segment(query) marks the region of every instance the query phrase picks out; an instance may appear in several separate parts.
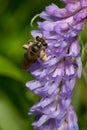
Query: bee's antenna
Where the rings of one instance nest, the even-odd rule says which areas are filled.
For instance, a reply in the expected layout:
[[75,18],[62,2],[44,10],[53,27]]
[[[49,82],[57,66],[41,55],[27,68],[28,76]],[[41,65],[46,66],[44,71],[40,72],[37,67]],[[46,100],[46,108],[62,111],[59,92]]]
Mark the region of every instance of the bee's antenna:
[[32,18],[30,23],[31,27],[33,27],[33,23],[36,18],[40,16],[40,14],[37,14]]

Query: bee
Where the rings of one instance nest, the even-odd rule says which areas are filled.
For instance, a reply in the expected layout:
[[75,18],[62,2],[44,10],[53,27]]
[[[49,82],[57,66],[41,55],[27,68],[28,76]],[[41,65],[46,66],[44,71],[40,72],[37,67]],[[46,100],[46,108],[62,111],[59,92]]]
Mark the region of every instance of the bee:
[[45,61],[47,57],[46,51],[47,45],[47,44],[45,40],[45,39],[39,36],[37,36],[36,39],[28,41],[27,44],[23,45],[23,48],[26,49],[26,53],[24,55],[23,65],[23,69],[27,69],[39,58],[43,61]]

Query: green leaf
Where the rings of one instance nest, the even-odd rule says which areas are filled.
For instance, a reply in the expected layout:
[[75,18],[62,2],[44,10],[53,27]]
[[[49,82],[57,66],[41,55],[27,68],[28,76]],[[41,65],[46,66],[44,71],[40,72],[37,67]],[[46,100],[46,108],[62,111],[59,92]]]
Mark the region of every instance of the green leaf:
[[86,82],[87,84],[87,61],[83,69],[83,75]]
[[80,34],[82,40],[84,44],[86,43],[87,39],[87,23],[86,23],[81,33]]
[[0,56],[0,74],[6,76],[7,76],[19,81],[24,82],[27,80],[31,79],[30,75],[29,77],[26,76],[28,75],[24,73],[23,70],[18,68],[16,64],[15,64],[11,61],[5,57],[4,56]]
[[83,66],[84,67],[87,62],[87,43],[84,43],[86,44],[82,46],[82,50],[81,55]]
[[19,112],[12,103],[6,95],[1,91],[0,94],[0,130],[27,130],[32,128],[28,128],[31,126],[28,126],[27,122],[21,117]]

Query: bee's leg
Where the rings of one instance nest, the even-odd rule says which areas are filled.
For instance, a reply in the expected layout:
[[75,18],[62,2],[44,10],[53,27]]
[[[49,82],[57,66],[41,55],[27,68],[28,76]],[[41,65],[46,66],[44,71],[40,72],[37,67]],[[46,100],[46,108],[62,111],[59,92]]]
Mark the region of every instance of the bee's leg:
[[47,58],[46,50],[41,50],[40,53],[40,57],[44,62]]
[[31,46],[36,43],[33,41],[28,41],[26,45],[25,43],[22,47],[27,50],[31,47],[29,46]]
[[35,41],[31,40],[29,40],[28,43],[29,47],[35,44]]

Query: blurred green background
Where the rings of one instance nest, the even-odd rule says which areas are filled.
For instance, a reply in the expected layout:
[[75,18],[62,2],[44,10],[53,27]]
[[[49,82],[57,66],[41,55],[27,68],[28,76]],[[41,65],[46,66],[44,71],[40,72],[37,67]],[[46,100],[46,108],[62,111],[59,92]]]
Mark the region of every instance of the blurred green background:
[[[39,20],[38,18],[35,20],[33,29],[30,25],[30,22],[33,16],[39,13],[43,10],[44,10],[45,6],[50,4],[53,2],[61,7],[65,6],[62,3],[57,0],[51,1],[53,0],[31,0],[33,1],[25,0],[0,0],[0,130],[33,130],[31,123],[34,121],[33,116],[28,116],[28,112],[30,107],[38,100],[38,97],[36,96],[26,88],[25,83],[30,80],[34,78],[26,72],[27,71],[22,70],[21,66],[24,53],[24,50],[22,49],[22,45],[27,42],[27,40],[31,38],[30,31],[37,28],[36,25],[37,20]],[[87,31],[87,27],[86,25],[83,31],[80,35],[80,40],[81,50],[83,65],[83,74],[81,79],[77,79],[77,82],[74,90],[73,101],[74,106],[78,116],[78,120],[80,128],[80,130],[87,130],[87,43],[86,45],[87,38],[87,34],[86,29]]]

